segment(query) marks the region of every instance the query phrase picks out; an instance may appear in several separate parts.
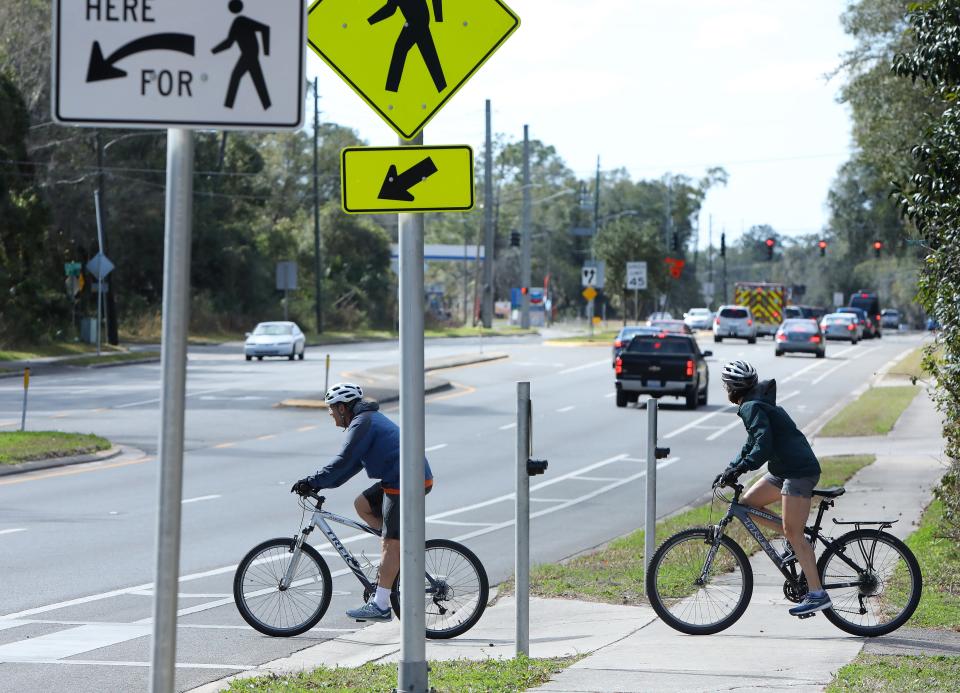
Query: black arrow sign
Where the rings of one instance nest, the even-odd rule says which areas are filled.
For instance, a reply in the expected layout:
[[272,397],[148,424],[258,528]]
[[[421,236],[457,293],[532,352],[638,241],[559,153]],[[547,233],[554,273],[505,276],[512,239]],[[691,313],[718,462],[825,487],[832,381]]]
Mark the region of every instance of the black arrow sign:
[[105,59],[99,42],[95,41],[92,48],[86,82],[92,82],[117,78],[127,76],[126,72],[118,68],[114,64],[131,55],[141,52],[156,50],[169,50],[194,55],[195,51],[195,37],[191,35],[175,33],[163,33],[142,37],[130,42],[113,52],[108,58]]
[[395,165],[390,166],[378,196],[379,199],[405,201],[411,202],[415,200],[409,189],[439,171],[431,158],[427,157],[400,175]]

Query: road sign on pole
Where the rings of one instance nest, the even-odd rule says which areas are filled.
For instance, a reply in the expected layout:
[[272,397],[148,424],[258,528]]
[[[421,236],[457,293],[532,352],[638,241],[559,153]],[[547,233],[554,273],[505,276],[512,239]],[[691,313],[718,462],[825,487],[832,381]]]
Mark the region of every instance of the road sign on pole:
[[581,270],[581,285],[584,287],[593,287],[597,289],[603,289],[605,281],[605,263],[602,261],[591,261],[584,264]]
[[99,278],[104,278],[108,276],[116,266],[101,252],[89,261],[86,266],[87,271]]
[[427,0],[399,3],[394,0],[368,3],[351,0],[318,0],[310,7],[308,19],[308,42],[312,49],[335,71],[405,140],[411,140],[519,26],[520,19],[502,0],[432,1],[432,15]]
[[626,288],[629,290],[647,290],[647,263],[643,261],[626,262]]
[[445,146],[423,147],[406,146],[402,147],[350,147],[341,151],[341,177],[342,207],[346,213],[371,213],[441,211],[468,211],[474,207],[474,170],[472,149],[468,146]]
[[232,129],[298,129],[303,123],[306,12],[302,0],[199,1],[195,0],[89,0],[85,2],[55,0],[53,25],[52,106],[54,120],[68,124],[125,127],[186,127]]
[[594,300],[598,294],[596,290],[591,286],[589,286],[582,291],[583,296],[588,302]]

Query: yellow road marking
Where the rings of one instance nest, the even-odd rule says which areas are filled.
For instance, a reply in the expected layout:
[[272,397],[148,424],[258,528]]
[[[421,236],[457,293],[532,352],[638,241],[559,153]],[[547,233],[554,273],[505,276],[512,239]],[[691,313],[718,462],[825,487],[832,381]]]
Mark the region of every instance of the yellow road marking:
[[269,440],[276,437],[276,434],[269,434],[261,436],[260,436],[254,439],[260,441]]
[[237,444],[234,442],[226,442],[224,443],[219,444],[212,446],[216,449],[221,449],[233,447]]
[[121,462],[102,464],[87,464],[64,468],[53,471],[31,474],[27,474],[9,479],[0,480],[0,486],[10,485],[45,479],[111,469],[140,464],[156,459],[152,455]]

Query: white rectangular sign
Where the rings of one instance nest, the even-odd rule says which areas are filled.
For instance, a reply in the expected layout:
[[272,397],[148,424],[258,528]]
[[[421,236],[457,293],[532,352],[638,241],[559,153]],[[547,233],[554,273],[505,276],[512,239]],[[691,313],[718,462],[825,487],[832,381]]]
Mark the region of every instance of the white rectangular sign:
[[53,0],[52,110],[55,121],[76,125],[119,127],[249,129],[298,129],[303,123],[306,7],[302,0]]
[[604,273],[605,263],[602,261],[590,261],[581,268],[581,281],[582,287],[592,287],[596,289],[600,289],[604,288]]
[[626,262],[626,288],[629,290],[647,290],[647,263],[642,260],[637,262]]

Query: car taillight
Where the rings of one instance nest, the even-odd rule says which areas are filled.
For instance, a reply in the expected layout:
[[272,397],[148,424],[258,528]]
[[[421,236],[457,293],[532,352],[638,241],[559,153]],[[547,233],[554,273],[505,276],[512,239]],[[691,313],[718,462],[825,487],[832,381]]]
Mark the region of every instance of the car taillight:
[[781,333],[776,334],[776,340],[779,341],[786,341],[787,338],[785,334]]
[[810,339],[810,342],[815,343],[819,343],[820,341],[820,336],[818,335],[812,335]]
[[622,358],[618,357],[615,362],[615,373],[619,376],[622,372],[622,368],[623,364],[622,362]]
[[875,318],[876,322],[880,322],[881,318],[881,315],[876,315]]
[[856,327],[855,325],[851,323],[852,324],[848,324],[848,331],[853,331],[857,328]]
[[623,344],[624,343],[620,340],[615,340],[614,344],[614,348],[622,348]]
[[694,375],[694,371],[695,365],[693,360],[688,360],[686,364],[686,375],[689,377]]
[[753,324],[753,320],[748,318],[747,320],[747,324],[748,326],[752,326]]
[[720,323],[720,319],[721,318],[717,317],[714,322],[715,325],[719,325]]

